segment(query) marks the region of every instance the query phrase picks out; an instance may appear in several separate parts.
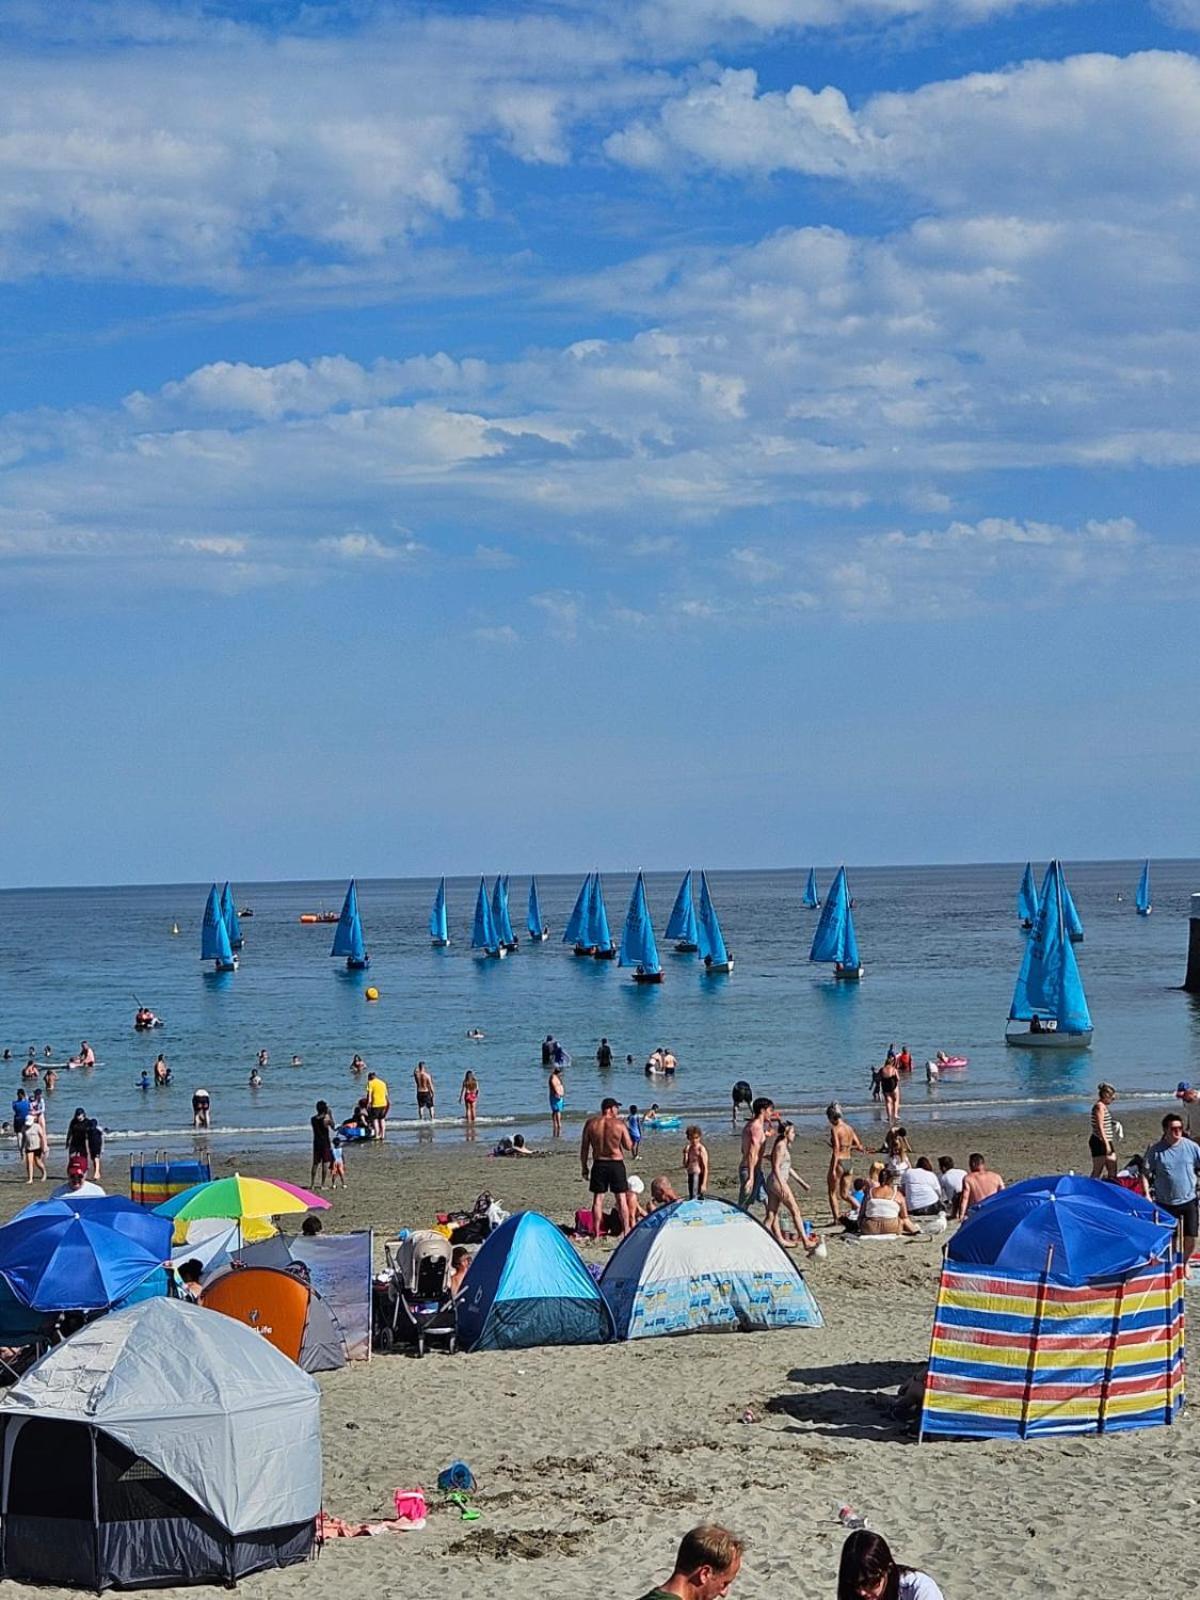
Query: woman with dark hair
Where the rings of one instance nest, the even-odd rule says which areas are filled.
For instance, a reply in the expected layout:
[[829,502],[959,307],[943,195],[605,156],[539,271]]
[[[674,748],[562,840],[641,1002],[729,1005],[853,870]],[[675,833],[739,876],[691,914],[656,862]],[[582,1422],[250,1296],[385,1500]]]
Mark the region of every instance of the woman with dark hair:
[[896,1563],[887,1542],[877,1533],[864,1529],[849,1534],[842,1548],[838,1577],[837,1600],[945,1600],[941,1589],[927,1574]]

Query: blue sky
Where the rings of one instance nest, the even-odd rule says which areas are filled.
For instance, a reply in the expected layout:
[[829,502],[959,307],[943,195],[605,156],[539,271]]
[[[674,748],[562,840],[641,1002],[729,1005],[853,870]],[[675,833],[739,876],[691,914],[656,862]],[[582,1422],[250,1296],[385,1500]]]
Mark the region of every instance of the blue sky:
[[0,14],[0,734],[0,884],[710,865],[1195,855],[1196,468],[1200,455],[1200,0],[564,0],[512,5],[7,3]]

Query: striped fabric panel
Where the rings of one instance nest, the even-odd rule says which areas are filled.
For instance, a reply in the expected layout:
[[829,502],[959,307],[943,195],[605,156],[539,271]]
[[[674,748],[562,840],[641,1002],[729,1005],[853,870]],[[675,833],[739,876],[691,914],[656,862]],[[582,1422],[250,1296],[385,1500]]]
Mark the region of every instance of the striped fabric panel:
[[1174,1269],[1169,1283],[1162,1268],[1143,1271],[1130,1279],[1073,1287],[1047,1283],[1040,1296],[1037,1280],[946,1267],[940,1285],[922,1419],[924,1433],[988,1436],[1095,1431],[1112,1429],[1150,1426],[1167,1422],[1185,1402],[1185,1302],[1182,1270]]

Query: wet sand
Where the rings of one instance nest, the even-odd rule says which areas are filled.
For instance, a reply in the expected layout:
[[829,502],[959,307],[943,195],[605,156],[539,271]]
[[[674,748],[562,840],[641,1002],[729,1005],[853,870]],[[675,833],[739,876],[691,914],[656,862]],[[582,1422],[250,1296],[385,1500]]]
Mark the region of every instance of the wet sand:
[[[260,1576],[241,1585],[246,1594],[289,1598],[316,1581],[350,1600],[396,1591],[441,1600],[462,1594],[553,1600],[568,1592],[638,1596],[667,1574],[679,1533],[702,1519],[725,1520],[752,1540],[735,1597],[832,1597],[842,1536],[835,1511],[849,1501],[889,1538],[901,1559],[932,1572],[948,1598],[1074,1596],[1123,1574],[1151,1591],[1180,1581],[1199,1449],[1192,1412],[1170,1429],[1064,1441],[916,1443],[894,1412],[894,1393],[926,1360],[941,1247],[935,1239],[868,1247],[830,1235],[828,1258],[805,1267],[826,1319],[822,1330],[642,1341],[632,1345],[415,1359],[396,1353],[322,1378],[327,1511],[353,1521],[388,1515],[394,1487],[433,1486],[439,1469],[458,1457],[478,1476],[480,1521],[469,1524],[438,1503],[421,1533],[330,1543],[319,1566]],[[538,1160],[490,1160],[491,1139],[467,1146],[459,1129],[439,1129],[426,1146],[385,1145],[349,1151],[349,1186],[325,1215],[326,1228],[375,1227],[378,1242],[397,1227],[427,1225],[439,1209],[466,1208],[486,1188],[511,1211],[530,1206],[564,1222],[585,1199],[574,1137]],[[978,1148],[1009,1181],[1045,1171],[1089,1170],[1086,1118],[910,1125],[916,1153],[965,1157]],[[303,1157],[216,1149],[215,1170],[261,1172],[307,1183]],[[804,1212],[825,1227],[825,1147],[806,1135],[794,1147],[794,1169],[813,1185]],[[636,1168],[646,1180],[663,1171],[679,1186],[681,1133],[650,1135]],[[710,1138],[714,1193],[732,1197],[736,1189],[737,1142]],[[1124,1116],[1126,1154],[1156,1136],[1164,1105]],[[30,1196],[10,1160],[0,1168],[0,1211],[7,1216]],[[863,1118],[858,1128],[868,1146],[880,1144],[882,1126]],[[126,1163],[115,1157],[107,1175],[115,1193]],[[613,1246],[586,1248],[597,1259]]]

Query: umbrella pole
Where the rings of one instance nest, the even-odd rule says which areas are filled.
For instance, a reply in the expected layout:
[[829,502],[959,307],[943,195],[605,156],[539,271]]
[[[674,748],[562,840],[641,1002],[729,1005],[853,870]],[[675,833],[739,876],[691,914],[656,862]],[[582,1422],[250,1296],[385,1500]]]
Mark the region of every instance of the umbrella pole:
[[1055,1246],[1051,1244],[1048,1248],[1042,1275],[1039,1281],[1031,1339],[1030,1355],[1027,1363],[1019,1426],[1019,1438],[1027,1438],[1028,1415],[1037,1361],[1037,1352],[1051,1267]]

